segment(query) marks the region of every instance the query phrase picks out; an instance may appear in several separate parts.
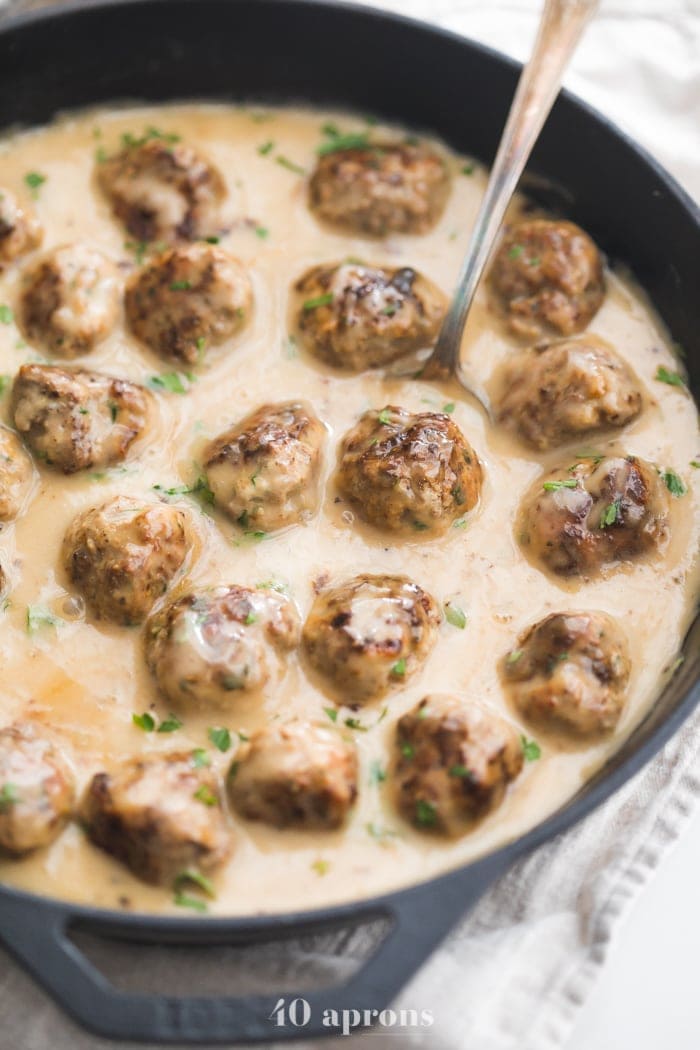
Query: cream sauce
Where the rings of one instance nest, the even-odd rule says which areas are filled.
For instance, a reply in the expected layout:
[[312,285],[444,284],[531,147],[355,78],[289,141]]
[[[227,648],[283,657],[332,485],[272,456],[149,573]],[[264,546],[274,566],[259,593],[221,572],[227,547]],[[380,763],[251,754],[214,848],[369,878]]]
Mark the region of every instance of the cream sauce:
[[[12,583],[8,605],[0,615],[0,724],[27,718],[53,726],[72,757],[79,785],[126,754],[205,746],[222,772],[233,756],[219,754],[207,740],[207,726],[225,724],[248,734],[267,719],[297,716],[323,720],[328,700],[291,655],[285,676],[262,703],[237,701],[228,717],[189,715],[183,728],[172,734],[145,733],[132,724],[132,713],[153,710],[160,720],[169,714],[145,668],[141,631],[94,623],[77,614],[58,558],[64,532],[76,513],[117,493],[154,494],[151,487],[191,485],[198,472],[195,462],[205,442],[264,401],[307,399],[328,427],[323,507],[312,522],[256,542],[219,515],[209,517],[187,496],[176,498],[189,512],[202,544],[187,579],[192,586],[277,580],[285,584],[304,617],[313,599],[312,582],[320,577],[338,580],[366,571],[406,573],[441,601],[459,604],[469,619],[463,630],[444,622],[436,646],[420,673],[385,702],[365,708],[357,715],[370,731],[354,733],[361,758],[360,799],[345,831],[326,834],[283,832],[231,818],[235,843],[232,859],[214,879],[217,893],[210,913],[278,912],[355,899],[429,878],[516,838],[566,801],[623,741],[653,702],[674,661],[698,597],[697,539],[700,528],[700,487],[690,463],[700,452],[696,407],[686,392],[654,380],[658,365],[677,368],[668,336],[639,288],[623,275],[608,273],[608,295],[589,329],[611,342],[638,375],[647,401],[641,417],[612,441],[681,475],[690,491],[672,504],[672,543],[658,561],[638,563],[591,582],[564,584],[536,569],[522,556],[513,533],[521,497],[543,468],[567,460],[567,451],[538,456],[524,449],[507,432],[489,427],[480,411],[454,388],[375,375],[343,376],[315,363],[288,339],[288,295],[291,282],[310,265],[355,256],[370,262],[414,266],[450,292],[487,179],[481,166],[463,175],[464,159],[453,157],[454,186],[446,212],[434,231],[425,236],[395,236],[382,243],[322,229],[307,208],[305,179],[276,160],[282,156],[310,172],[327,114],[297,110],[265,111],[209,105],[103,110],[68,117],[45,129],[10,135],[0,143],[0,183],[22,196],[28,171],[45,175],[34,205],[45,228],[45,248],[81,239],[119,262],[125,278],[134,265],[134,253],[94,183],[94,152],[114,149],[123,131],[139,134],[150,125],[175,132],[210,156],[224,174],[230,194],[226,207],[234,226],[221,245],[244,262],[254,283],[255,316],[243,334],[210,355],[186,395],[164,394],[153,430],[125,466],[100,477],[82,474],[68,478],[40,468],[22,517],[0,533],[0,559]],[[505,699],[496,665],[522,631],[548,613],[568,609],[602,609],[618,619],[627,633],[634,662],[627,709],[614,735],[606,741],[575,749],[556,737],[539,737],[543,757],[528,764],[500,807],[468,834],[450,843],[410,830],[392,810],[389,785],[371,783],[372,762],[386,764],[397,718],[429,691],[454,691],[519,722]],[[480,506],[462,527],[437,540],[394,541],[362,525],[346,505],[333,503],[332,473],[337,441],[365,408],[393,403],[418,412],[453,402],[454,418],[483,460],[486,481]],[[24,860],[0,862],[0,880],[29,890],[92,904],[148,911],[175,910],[171,890],[146,886],[92,845],[74,823],[50,847]],[[85,366],[142,382],[171,368],[139,346],[120,325],[85,361]],[[464,344],[486,379],[513,350],[480,290]],[[0,325],[0,372],[12,375],[22,363],[40,359],[11,323]],[[21,266],[0,277],[0,303],[16,304]],[[356,117],[331,115],[345,132],[365,127]],[[41,624],[41,609],[57,617],[55,626]]]

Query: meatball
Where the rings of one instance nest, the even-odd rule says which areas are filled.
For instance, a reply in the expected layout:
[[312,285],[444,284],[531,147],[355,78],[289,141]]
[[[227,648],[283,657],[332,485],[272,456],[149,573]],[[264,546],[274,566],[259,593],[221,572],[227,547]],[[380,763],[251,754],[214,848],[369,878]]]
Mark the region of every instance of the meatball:
[[315,512],[318,502],[318,481],[321,467],[325,428],[308,405],[302,402],[284,402],[265,406],[254,411],[210,443],[204,451],[203,464],[215,501],[230,517],[244,528],[269,532],[307,519]]
[[637,381],[627,366],[603,341],[591,336],[538,346],[519,355],[505,366],[502,375],[503,394],[498,410],[499,420],[512,428],[525,443],[538,450],[545,450],[583,437],[601,429],[624,426],[638,415],[642,407],[642,398]]
[[333,266],[316,266],[307,271],[295,285],[298,329],[309,351],[328,364],[355,372],[387,364],[407,353],[431,346],[436,338],[446,307],[446,297],[431,281],[411,268],[385,269],[350,262]]
[[37,457],[67,474],[86,469],[108,467],[123,460],[136,438],[142,434],[148,423],[153,396],[144,388],[124,380],[83,369],[33,364],[22,366],[13,384],[12,409],[15,425]]
[[79,514],[69,528],[64,539],[63,560],[69,578],[82,594],[96,617],[124,625],[133,625],[143,621],[157,599],[162,596],[186,560],[189,546],[184,512],[175,506],[121,495]]
[[0,425],[0,524],[11,521],[18,516],[29,493],[33,477],[33,469],[31,460],[15,433],[6,427]]
[[129,143],[118,153],[99,164],[97,171],[98,184],[109,200],[115,217],[123,223],[130,234],[139,241],[172,241],[178,238],[194,240],[218,233],[218,208],[227,194],[223,178],[217,169],[188,145],[153,138]]
[[342,738],[335,729],[304,722],[293,722],[283,725],[271,725],[255,734],[231,765],[227,781],[228,793],[233,808],[243,817],[264,822],[279,828],[293,827],[308,830],[327,830],[341,827],[357,797],[357,756],[354,744]]
[[606,565],[637,557],[664,547],[668,534],[668,492],[655,466],[634,455],[604,457],[594,456],[550,472],[538,481],[525,500],[521,514],[520,541],[525,550],[556,574],[564,576],[594,574]]
[[118,318],[120,295],[117,273],[112,263],[99,252],[83,244],[73,244],[57,248],[41,258],[22,274],[22,291],[19,309],[19,321],[28,341],[63,358],[71,358],[87,353],[110,334]]
[[173,248],[158,256],[134,276],[126,291],[125,304],[128,325],[135,336],[161,357],[176,362],[191,364],[199,362],[210,347],[221,344],[241,330],[252,308],[252,292],[250,282],[241,264],[222,250],[204,242]]
[[321,593],[315,601],[303,630],[303,645],[310,663],[323,677],[334,696],[348,706],[356,706],[383,696],[392,689],[402,685],[416,672],[431,650],[436,640],[440,614],[435,600],[405,576],[361,575]]
[[437,221],[443,212],[450,188],[450,179],[444,159],[426,147],[400,143],[385,143],[365,147],[334,150],[321,157],[310,180],[310,206],[320,219],[350,231],[381,237],[393,233],[425,234]]
[[464,702],[447,694],[428,695],[414,708],[401,718],[397,724],[393,773],[397,807],[403,816],[421,830],[432,830],[455,836],[467,830],[470,825],[500,803],[508,785],[522,771],[523,753],[518,735],[508,722],[474,703]]
[[504,676],[517,709],[524,718],[545,728],[560,729],[576,737],[586,737],[609,732],[616,726],[623,709],[630,668],[626,639],[615,621],[602,612],[553,613],[529,629],[505,659],[503,667]]
[[0,850],[16,857],[49,844],[58,836],[71,814],[74,802],[74,778],[66,759],[46,735],[29,723],[17,723],[0,731]]
[[262,589],[253,590],[234,585],[187,594],[155,615],[147,629],[147,658],[161,691],[174,706],[186,708],[213,706],[232,708],[237,696],[259,692],[279,669],[279,657],[298,644],[300,627],[296,610],[288,598],[272,590]]
[[491,273],[492,286],[505,312],[507,323],[513,334],[528,340],[535,340],[551,334],[570,335],[585,328],[601,306],[605,291],[602,259],[597,247],[587,234],[572,222],[537,219],[524,221],[508,229],[496,255]]
[[35,249],[41,242],[43,235],[41,226],[31,210],[21,205],[14,195],[4,188],[0,187],[0,272],[17,258]]
[[405,530],[443,532],[455,519],[472,509],[479,499],[482,471],[477,456],[455,423],[446,414],[432,413],[411,414],[402,408],[388,406],[380,411],[368,410],[345,436],[341,448],[337,480],[339,490],[356,504],[358,513],[366,520],[379,528],[395,531]]
[[186,870],[208,872],[220,865],[231,852],[231,836],[223,810],[218,778],[211,768],[196,766],[191,752],[175,752],[166,754],[134,757],[123,762],[111,772],[100,772],[94,776],[84,796],[81,811],[87,834],[93,843],[117,858],[143,880],[155,884],[168,884]]

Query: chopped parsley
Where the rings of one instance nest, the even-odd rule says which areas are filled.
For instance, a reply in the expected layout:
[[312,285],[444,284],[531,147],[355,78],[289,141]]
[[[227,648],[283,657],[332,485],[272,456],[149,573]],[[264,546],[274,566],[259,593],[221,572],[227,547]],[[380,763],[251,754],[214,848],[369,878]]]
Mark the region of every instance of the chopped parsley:
[[659,381],[671,386],[680,387],[685,387],[685,382],[680,373],[668,369],[664,366],[659,366],[654,378]]
[[136,264],[140,266],[143,262],[146,255],[149,249],[148,243],[144,241],[133,241],[129,240],[124,243],[124,247],[125,249],[134,253]]
[[307,312],[323,306],[330,305],[333,301],[334,297],[332,291],[309,299],[304,302],[302,307],[305,312]]
[[174,891],[178,892],[191,885],[196,887],[204,894],[211,899],[215,899],[216,895],[213,884],[206,876],[195,870],[187,869],[175,875],[174,884]]
[[543,483],[543,490],[548,492],[557,491],[564,489],[575,489],[578,485],[577,479],[570,478],[572,479],[547,481]]
[[[353,149],[363,149],[369,146],[368,132],[352,132],[344,134],[339,133],[336,127],[327,124],[323,131],[327,137],[327,141],[322,143],[317,150],[318,156],[324,156],[340,150]],[[329,131],[333,127],[333,132]]]
[[465,164],[461,167],[460,171],[462,175],[470,176],[474,173],[475,169],[475,165],[470,163],[469,164]]
[[206,902],[196,897],[180,892],[176,892],[174,896],[174,904],[179,907],[187,908],[200,913],[205,913],[208,909]]
[[368,727],[364,725],[357,718],[349,717],[345,719],[344,724],[349,728],[357,731],[366,732],[368,729]]
[[612,526],[619,520],[620,514],[620,498],[616,499],[605,507],[602,513],[599,525],[601,529]]
[[132,716],[132,724],[146,732],[152,732],[155,728],[155,719],[150,713],[146,712],[141,714],[133,713]]
[[375,759],[371,762],[369,770],[369,780],[371,784],[376,785],[386,781],[387,775],[385,768],[382,765],[380,761]]
[[395,677],[402,678],[405,676],[407,667],[406,659],[402,657],[392,665],[391,670],[391,675]]
[[259,582],[255,584],[256,589],[261,589],[272,590],[283,594],[287,592],[287,588],[284,583],[271,579]]
[[269,237],[269,228],[262,226],[257,226],[255,229],[255,234],[259,239],[264,240]]
[[244,625],[252,625],[258,621],[258,617],[253,610],[249,611],[244,620]]
[[671,470],[661,471],[661,477],[669,492],[676,497],[681,497],[687,492],[687,488],[678,474]]
[[403,757],[410,760],[415,756],[415,749],[413,745],[407,742],[405,742],[400,745],[400,750]]
[[467,616],[461,608],[451,603],[447,603],[445,606],[445,616],[448,623],[461,630],[465,628],[467,623]]
[[416,803],[416,821],[419,825],[427,827],[435,825],[437,818],[437,813],[436,808],[430,801],[419,799]]
[[521,734],[520,739],[521,746],[524,758],[526,762],[535,761],[541,757],[541,749],[539,744],[534,740],[530,740],[523,734]]
[[311,867],[319,876],[324,876],[330,870],[330,863],[324,859],[320,858],[312,862]]
[[448,776],[465,779],[471,779],[473,776],[472,772],[462,764],[455,764],[448,769]]
[[232,741],[230,731],[224,727],[210,727],[208,730],[208,737],[210,741],[220,752],[225,753],[230,749]]
[[274,148],[275,144],[273,140],[268,140],[260,145],[257,149],[258,154],[262,156],[267,156]]
[[189,372],[177,372],[163,373],[159,375],[153,375],[148,380],[148,385],[151,389],[178,394],[186,394],[193,383],[196,382],[196,377],[193,373]]
[[373,838],[379,841],[398,837],[399,833],[394,829],[383,827],[372,822],[368,822],[365,826],[368,834]]
[[506,658],[506,665],[511,666],[518,662],[523,655],[523,649],[515,649],[508,654]]
[[384,408],[379,412],[378,417],[378,421],[383,425],[389,425],[391,422],[391,413],[389,408]]
[[13,319],[13,313],[11,309],[8,305],[4,304],[0,304],[0,323],[6,325],[12,324]]
[[123,148],[137,148],[145,144],[150,141],[159,140],[172,145],[176,144],[181,141],[181,136],[175,133],[165,132],[153,126],[149,126],[140,137],[134,135],[130,132],[126,132],[121,135],[121,140]]
[[192,751],[192,760],[195,768],[207,768],[210,764],[210,759],[205,749],[201,748],[197,748]]
[[169,286],[171,291],[183,291],[190,290],[192,286],[190,280],[174,280]]
[[35,171],[30,171],[24,175],[24,182],[30,190],[33,198],[36,199],[40,188],[46,181],[47,176]]
[[700,460],[695,459],[690,461],[690,466],[696,469],[700,469]]
[[444,404],[442,408],[442,412],[446,414],[452,414],[455,410],[456,406],[454,402],[449,402]]
[[193,793],[193,797],[204,805],[210,807],[217,806],[219,801],[217,796],[207,784],[203,784]]
[[305,175],[305,169],[292,161],[284,155],[277,155],[276,160],[277,164],[293,173],[300,175]]
[[523,245],[515,244],[509,249],[508,254],[509,259],[517,259],[523,254],[524,250]]
[[51,627],[54,628],[58,625],[59,619],[52,614],[48,609],[42,606],[28,606],[26,612],[26,629],[28,634],[32,635],[45,628]]
[[160,733],[170,733],[179,730],[183,724],[177,717],[171,715],[170,717],[162,721],[158,727],[157,732]]
[[11,805],[19,802],[19,794],[17,788],[14,784],[7,782],[0,789],[0,812],[4,811]]

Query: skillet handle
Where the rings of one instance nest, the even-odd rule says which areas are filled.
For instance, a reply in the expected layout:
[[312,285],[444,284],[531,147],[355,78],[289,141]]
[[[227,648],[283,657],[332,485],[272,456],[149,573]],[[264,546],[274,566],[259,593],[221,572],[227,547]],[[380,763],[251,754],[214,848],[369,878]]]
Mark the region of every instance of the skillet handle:
[[[381,944],[350,979],[338,986],[300,993],[221,997],[186,997],[132,994],[114,988],[67,936],[72,922],[71,907],[0,890],[0,939],[64,1009],[84,1027],[105,1038],[195,1045],[289,1040],[358,1030],[371,1025],[461,916],[472,907],[494,879],[508,866],[499,858],[488,858],[466,869],[368,905],[347,909],[347,925],[387,917],[392,925]],[[342,920],[288,925],[281,917],[278,930],[281,937],[343,926]],[[264,939],[260,933],[246,939],[246,922],[239,919],[227,942],[240,944],[276,939],[275,928]],[[119,937],[120,922],[103,919],[91,924],[97,932]],[[145,919],[141,941],[158,942],[157,925],[149,933]],[[80,916],[80,928],[89,930],[91,923]],[[193,943],[185,928],[180,943]],[[216,943],[227,941],[219,931]],[[335,1027],[327,1018],[338,1018]],[[196,941],[206,936],[205,929]]]

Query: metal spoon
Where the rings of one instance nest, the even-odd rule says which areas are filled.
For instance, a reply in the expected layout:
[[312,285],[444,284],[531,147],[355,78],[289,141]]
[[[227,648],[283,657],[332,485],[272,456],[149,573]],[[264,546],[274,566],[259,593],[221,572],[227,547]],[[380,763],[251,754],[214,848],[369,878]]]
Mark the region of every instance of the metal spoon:
[[537,36],[530,59],[522,72],[453,297],[433,351],[420,372],[420,378],[443,380],[452,376],[491,414],[489,398],[469,363],[460,359],[462,335],[477,287],[495,243],[506,210],[535,143],[556,98],[566,66],[573,53],[587,23],[599,5],[599,0],[545,0]]

